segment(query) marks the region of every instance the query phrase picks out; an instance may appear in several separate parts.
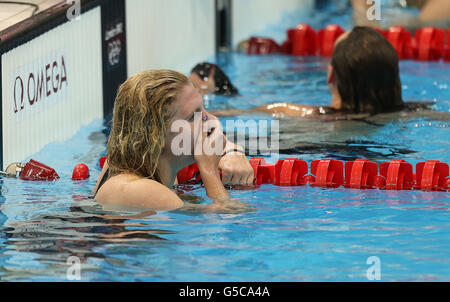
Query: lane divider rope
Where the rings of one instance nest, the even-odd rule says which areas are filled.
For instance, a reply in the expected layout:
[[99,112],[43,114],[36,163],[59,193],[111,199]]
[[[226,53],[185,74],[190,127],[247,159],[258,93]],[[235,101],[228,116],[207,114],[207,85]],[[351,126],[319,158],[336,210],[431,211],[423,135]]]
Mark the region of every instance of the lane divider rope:
[[[329,25],[316,32],[309,24],[300,24],[295,27],[287,30],[287,39],[282,45],[278,45],[275,41],[269,38],[257,37],[251,37],[249,41],[249,46],[247,52],[250,55],[265,55],[279,53],[296,56],[317,56],[328,57],[332,56],[335,43],[340,36],[346,32],[338,25]],[[392,44],[401,60],[410,59],[421,61],[438,61],[442,59],[446,62],[450,62],[450,30],[445,31],[444,29],[433,27],[426,27],[416,30],[413,36],[406,28],[396,26],[392,27],[387,30],[375,29],[379,32]]]
[[[367,159],[359,159],[345,163],[334,159],[322,159],[312,161],[309,168],[306,161],[295,158],[279,160],[274,164],[268,164],[263,157],[250,158],[250,164],[253,169],[255,177],[254,184],[258,186],[263,185],[290,186],[294,187],[309,185],[315,187],[337,188],[342,187],[354,189],[409,190],[438,191],[450,191],[449,164],[434,160],[417,163],[415,173],[411,164],[402,159],[396,159],[378,164]],[[1,175],[17,177],[25,181],[55,181],[61,179],[53,168],[32,159],[27,164],[17,163],[12,165]],[[201,175],[198,167],[195,163],[182,169],[177,175],[178,184],[183,185],[201,184]],[[88,179],[90,175],[88,166],[84,164],[78,164],[74,169],[71,179],[75,181]],[[105,156],[99,160],[100,168],[104,167],[107,157]],[[223,171],[219,171],[221,176]]]

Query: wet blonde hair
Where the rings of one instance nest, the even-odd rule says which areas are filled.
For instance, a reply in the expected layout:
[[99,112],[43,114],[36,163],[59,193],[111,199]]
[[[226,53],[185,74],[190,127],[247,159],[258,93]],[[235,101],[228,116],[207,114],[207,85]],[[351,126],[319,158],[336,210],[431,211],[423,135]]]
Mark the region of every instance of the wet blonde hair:
[[151,70],[134,75],[121,85],[114,104],[112,128],[108,143],[108,161],[110,177],[123,173],[131,173],[146,178],[161,182],[157,165],[165,144],[165,134],[174,115],[168,109],[171,103],[177,98],[184,87],[189,84],[188,78],[180,73],[168,70]]

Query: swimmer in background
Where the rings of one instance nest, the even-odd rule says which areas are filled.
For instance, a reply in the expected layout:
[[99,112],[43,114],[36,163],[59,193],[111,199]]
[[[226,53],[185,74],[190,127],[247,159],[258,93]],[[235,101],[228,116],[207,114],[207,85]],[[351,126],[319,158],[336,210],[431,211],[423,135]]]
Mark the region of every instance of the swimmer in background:
[[[114,105],[112,129],[108,142],[108,157],[95,189],[95,200],[105,206],[121,206],[159,211],[170,211],[181,208],[194,211],[220,213],[239,212],[249,208],[245,205],[231,198],[222,184],[253,184],[254,172],[241,147],[231,143],[224,136],[217,118],[204,110],[201,96],[188,78],[180,73],[168,70],[154,70],[140,73],[127,80],[120,88]],[[175,183],[178,171],[194,162],[198,165],[207,194],[214,202],[208,205],[196,204],[185,204],[172,189]],[[188,138],[191,142],[190,154],[175,155],[171,142],[181,134],[170,130],[175,121],[184,121],[183,135],[189,134]],[[204,147],[214,145],[222,148],[218,154],[208,155]],[[215,120],[217,126],[204,130],[202,124]],[[199,125],[195,124],[196,115],[202,115]],[[219,168],[222,172],[222,181],[219,174]]]
[[198,64],[193,68],[189,77],[193,84],[199,91],[201,95],[213,94],[227,96],[234,96],[239,94],[238,89],[233,85],[228,77],[219,66],[211,63],[204,62]]
[[373,0],[371,4],[367,4],[367,0],[352,0],[352,3],[354,11],[353,16],[355,25],[366,26],[373,26],[386,29],[392,26],[401,26],[411,31],[428,26],[450,29],[450,0],[399,0],[402,6],[418,8],[421,11],[417,17],[402,18],[401,14],[389,23],[390,24],[384,25],[376,20],[368,20],[367,15],[369,8],[373,6]]
[[218,116],[234,116],[254,112],[265,113],[280,117],[287,116],[301,117],[316,116],[332,116],[337,119],[346,118],[353,116],[372,115],[409,109],[416,109],[428,106],[430,104],[404,103],[402,99],[401,83],[399,73],[399,61],[396,51],[383,35],[369,27],[355,27],[354,29],[340,36],[335,45],[331,63],[328,68],[327,82],[331,96],[331,104],[327,106],[316,107],[289,103],[277,103],[265,105],[247,110],[222,110],[212,112]]

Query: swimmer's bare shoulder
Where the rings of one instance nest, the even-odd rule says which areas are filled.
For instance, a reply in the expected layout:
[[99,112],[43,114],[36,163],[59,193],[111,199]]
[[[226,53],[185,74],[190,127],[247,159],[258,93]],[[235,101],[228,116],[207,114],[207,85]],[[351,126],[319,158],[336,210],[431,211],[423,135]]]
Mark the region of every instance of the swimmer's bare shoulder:
[[184,203],[175,193],[165,186],[155,181],[141,178],[131,174],[122,174],[110,178],[99,190],[95,198],[96,201],[102,204],[112,204],[136,208],[143,208],[158,211],[172,211],[182,207]]

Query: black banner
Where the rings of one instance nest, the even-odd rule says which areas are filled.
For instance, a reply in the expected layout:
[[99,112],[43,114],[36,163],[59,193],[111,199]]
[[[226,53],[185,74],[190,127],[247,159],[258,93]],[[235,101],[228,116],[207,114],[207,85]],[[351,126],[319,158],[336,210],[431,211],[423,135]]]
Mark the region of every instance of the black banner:
[[115,98],[119,87],[127,78],[126,34],[125,5],[125,0],[110,0],[108,1],[102,1],[101,8],[102,39],[103,73],[103,108],[105,120],[108,120],[111,116]]
[[95,283],[4,283],[0,283],[0,288],[7,290],[14,290],[17,299],[21,294],[29,295],[25,288],[32,290],[35,296],[52,294],[60,300],[59,292],[63,291],[69,293],[82,294],[91,298],[97,296],[103,300],[110,294],[115,300],[122,299],[129,299],[135,297],[140,297],[145,300],[153,300],[157,298],[164,301],[233,301],[237,299],[247,301],[307,301],[324,300],[335,301],[342,298],[349,301],[371,299],[386,300],[391,294],[385,291],[397,291],[402,300],[415,297],[423,291],[431,292],[437,295],[437,291],[447,292],[449,288],[449,283],[314,283],[190,283]]
[[[2,110],[3,112],[2,106],[3,108],[3,101],[1,101],[0,104],[0,170],[3,170],[4,166],[3,168],[3,120],[2,116],[3,114]],[[3,100],[2,91],[2,53],[0,53],[0,100]]]

